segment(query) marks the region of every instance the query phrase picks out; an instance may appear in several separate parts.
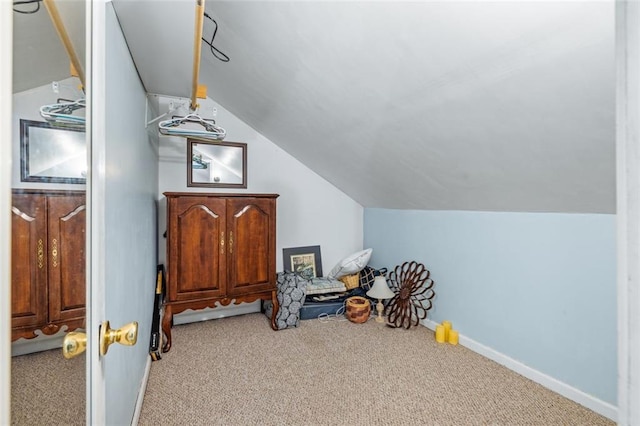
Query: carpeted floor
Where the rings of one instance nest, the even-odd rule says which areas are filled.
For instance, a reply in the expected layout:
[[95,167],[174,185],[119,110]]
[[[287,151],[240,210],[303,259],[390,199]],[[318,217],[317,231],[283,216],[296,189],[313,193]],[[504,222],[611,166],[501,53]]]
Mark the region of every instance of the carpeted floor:
[[303,321],[299,328],[272,332],[265,316],[259,314],[241,316],[173,327],[173,349],[152,365],[140,420],[140,425],[370,425],[614,425],[611,421],[461,346],[441,345],[434,341],[433,332],[424,327],[416,327],[409,330],[388,328],[371,321],[365,324],[355,324],[345,321],[320,322],[316,320]]
[[46,351],[12,358],[11,373],[11,420],[13,425],[82,425],[86,424],[85,407],[85,354],[69,360],[64,359],[61,348]]

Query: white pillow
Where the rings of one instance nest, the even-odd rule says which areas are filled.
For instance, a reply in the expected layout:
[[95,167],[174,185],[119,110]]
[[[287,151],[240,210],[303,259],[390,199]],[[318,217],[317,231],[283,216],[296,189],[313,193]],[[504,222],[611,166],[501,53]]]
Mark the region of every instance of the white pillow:
[[372,249],[370,248],[365,250],[354,253],[340,261],[331,271],[328,276],[330,278],[338,279],[344,276],[354,274],[361,271],[368,263],[372,253]]

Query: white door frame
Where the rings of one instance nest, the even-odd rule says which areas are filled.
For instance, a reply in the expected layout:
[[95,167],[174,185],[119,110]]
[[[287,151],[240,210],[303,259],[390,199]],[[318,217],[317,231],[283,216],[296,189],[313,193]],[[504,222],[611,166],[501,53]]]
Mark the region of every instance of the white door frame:
[[10,236],[11,222],[11,209],[12,131],[12,78],[13,70],[12,63],[13,41],[13,2],[0,1],[0,65],[0,109],[0,237],[0,292],[0,375],[3,379],[0,383],[0,424],[10,424],[10,394],[11,382],[10,378],[11,354],[11,288],[10,284],[11,264],[11,240]]
[[90,118],[87,122],[87,134],[91,137],[90,150],[90,185],[87,185],[87,203],[90,231],[88,235],[90,239],[87,260],[87,272],[89,279],[87,295],[87,326],[88,341],[87,354],[87,424],[106,424],[106,395],[104,371],[99,353],[98,336],[99,328],[105,317],[106,254],[104,250],[105,244],[105,201],[106,175],[105,171],[106,157],[106,110],[105,106],[106,90],[105,60],[106,54],[106,0],[87,0],[88,19],[87,24],[87,75],[91,77],[87,81],[87,113]]
[[617,66],[616,85],[617,91],[616,114],[617,234],[618,314],[618,423],[622,425],[636,425],[640,424],[640,333],[640,143],[640,5],[637,1],[616,1],[616,56]]

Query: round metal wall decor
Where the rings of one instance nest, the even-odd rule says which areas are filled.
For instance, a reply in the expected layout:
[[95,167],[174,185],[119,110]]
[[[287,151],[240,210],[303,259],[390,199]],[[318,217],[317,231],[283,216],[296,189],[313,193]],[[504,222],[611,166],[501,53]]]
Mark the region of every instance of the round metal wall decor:
[[430,272],[423,264],[412,261],[397,266],[390,274],[388,280],[389,288],[396,294],[387,305],[386,310],[388,317],[388,325],[395,328],[399,328],[403,327],[408,329],[413,325],[418,325],[419,321],[427,317],[427,312],[432,306],[431,300],[435,295],[433,288],[434,281],[430,277]]

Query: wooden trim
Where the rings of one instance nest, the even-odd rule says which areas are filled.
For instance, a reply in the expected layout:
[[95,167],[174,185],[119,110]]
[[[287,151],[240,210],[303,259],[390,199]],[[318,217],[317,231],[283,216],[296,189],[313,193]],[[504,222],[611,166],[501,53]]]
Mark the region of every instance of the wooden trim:
[[84,69],[75,51],[74,47],[63,23],[56,5],[55,4],[54,0],[42,0],[49,14],[53,24],[66,50],[70,60],[77,73],[83,88],[86,88]]
[[234,198],[238,197],[245,198],[275,198],[279,197],[279,194],[262,194],[240,193],[224,193],[202,192],[164,192],[163,195],[168,198],[171,197],[213,197]]
[[201,57],[201,50],[203,27],[203,23],[205,7],[205,0],[196,0],[195,19],[194,48],[194,54],[192,78],[192,92],[190,108],[194,110],[198,108],[197,101],[199,72]]
[[31,189],[13,188],[12,191],[12,195],[32,195],[36,194],[49,195],[61,195],[61,196],[78,194],[76,195],[82,195],[86,194],[86,190],[74,190],[52,189]]

